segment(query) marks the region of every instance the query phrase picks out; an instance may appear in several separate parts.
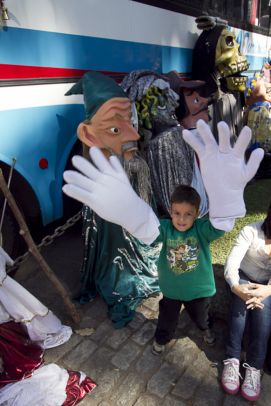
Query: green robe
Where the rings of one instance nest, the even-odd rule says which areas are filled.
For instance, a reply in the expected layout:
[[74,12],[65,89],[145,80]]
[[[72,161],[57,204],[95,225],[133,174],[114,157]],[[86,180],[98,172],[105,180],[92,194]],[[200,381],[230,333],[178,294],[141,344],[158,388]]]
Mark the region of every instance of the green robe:
[[98,293],[105,301],[108,305],[109,316],[114,324],[115,328],[120,328],[126,325],[134,316],[136,308],[142,299],[160,291],[158,284],[157,263],[160,250],[160,244],[155,244],[148,246],[135,239],[125,230],[117,225],[103,220],[87,206],[83,207],[84,225],[83,229],[84,241],[84,255],[83,264],[81,272],[81,293],[79,299],[80,303],[85,303],[91,300]]

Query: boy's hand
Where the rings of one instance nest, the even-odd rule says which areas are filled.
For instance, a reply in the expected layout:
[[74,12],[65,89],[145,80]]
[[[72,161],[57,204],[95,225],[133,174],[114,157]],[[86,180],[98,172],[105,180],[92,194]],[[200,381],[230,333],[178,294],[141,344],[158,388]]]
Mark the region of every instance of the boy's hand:
[[81,173],[74,171],[64,171],[64,178],[68,185],[63,185],[63,191],[69,196],[87,205],[93,210],[102,218],[110,222],[120,225],[128,231],[135,237],[147,243],[153,242],[159,234],[158,227],[159,223],[157,218],[151,208],[135,193],[121,164],[117,157],[111,156],[108,161],[99,148],[93,146],[90,150],[90,156],[94,165],[85,159],[79,156],[74,156],[72,159],[73,166],[78,169]]
[[183,130],[183,137],[188,144],[195,150],[199,158],[202,177],[209,199],[209,213],[210,219],[215,227],[226,231],[230,231],[234,224],[235,219],[244,216],[246,212],[243,196],[243,192],[247,183],[255,174],[264,155],[264,151],[260,148],[256,149],[252,152],[249,161],[245,163],[244,155],[251,138],[251,130],[245,126],[242,130],[234,146],[230,146],[230,131],[228,125],[224,122],[218,123],[218,129],[219,145],[216,141],[209,126],[202,119],[197,122],[198,136],[187,130]]

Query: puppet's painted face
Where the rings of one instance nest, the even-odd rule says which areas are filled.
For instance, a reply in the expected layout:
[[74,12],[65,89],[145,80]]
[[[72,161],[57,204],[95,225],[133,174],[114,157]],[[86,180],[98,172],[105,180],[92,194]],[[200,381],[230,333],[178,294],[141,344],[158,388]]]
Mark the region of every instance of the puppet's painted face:
[[95,145],[102,149],[108,154],[113,152],[119,156],[123,156],[129,152],[137,150],[137,142],[140,137],[132,123],[131,104],[129,98],[112,98],[102,105],[96,113],[86,125],[83,137],[79,136],[86,145],[91,146]]
[[253,105],[254,103],[268,101],[266,102],[271,102],[271,84],[266,82],[263,78],[258,78],[260,79],[252,79],[250,88],[247,90],[246,95],[246,104],[249,106]]
[[265,63],[263,66],[262,71],[262,75],[264,79],[267,83],[271,83],[271,65],[269,63]]
[[181,120],[181,124],[182,124],[184,128],[192,128],[196,127],[196,122],[200,119],[205,120],[203,121],[208,122],[209,120],[208,99],[199,95],[197,91],[193,89],[183,89],[183,93],[187,108],[189,113]]
[[226,79],[227,84],[227,88],[232,91],[245,91],[245,86],[247,77],[243,76],[240,76],[240,73],[248,69],[249,65],[245,56],[241,55],[239,48],[240,47],[236,40],[234,33],[226,29],[224,29],[221,33],[216,46],[215,65],[221,77]]

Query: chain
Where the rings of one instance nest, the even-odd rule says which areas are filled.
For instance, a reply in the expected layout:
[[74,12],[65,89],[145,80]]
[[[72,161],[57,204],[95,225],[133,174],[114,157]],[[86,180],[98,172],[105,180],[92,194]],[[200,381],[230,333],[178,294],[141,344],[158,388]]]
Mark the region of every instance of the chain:
[[[44,237],[41,241],[39,245],[36,245],[39,251],[42,247],[50,245],[57,237],[59,237],[65,233],[65,231],[71,227],[79,221],[81,217],[81,212],[80,210],[77,214],[67,220],[66,223],[61,226],[57,227],[52,235],[48,235]],[[29,250],[22,255],[16,258],[13,265],[8,269],[8,273],[15,269],[25,261],[28,257],[30,253]]]

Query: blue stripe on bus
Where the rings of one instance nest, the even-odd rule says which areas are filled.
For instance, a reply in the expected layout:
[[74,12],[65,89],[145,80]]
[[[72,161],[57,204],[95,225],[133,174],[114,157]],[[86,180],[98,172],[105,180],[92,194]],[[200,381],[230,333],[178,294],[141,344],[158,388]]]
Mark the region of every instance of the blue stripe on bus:
[[[128,72],[138,69],[146,69],[155,70],[159,72],[167,72],[174,69],[180,72],[189,72],[191,68],[192,50],[190,49],[156,45],[117,40],[49,32],[36,30],[13,28],[8,27],[0,31],[0,62],[4,64],[16,64],[20,65],[67,68],[98,70],[116,72]],[[16,49],[13,48],[16,43]]]
[[[14,110],[0,111],[1,129],[1,140],[0,159],[10,165],[13,156],[17,158],[15,168],[31,186],[36,196],[40,206],[43,223],[45,225],[62,216],[62,201],[61,196],[62,192],[61,188],[63,180],[62,175],[66,161],[77,138],[76,131],[78,125],[85,117],[83,105],[65,104],[67,105],[58,105],[37,107]],[[44,157],[48,162],[48,169],[42,170],[39,166],[39,160]],[[24,153],[27,149],[28,153]]]

